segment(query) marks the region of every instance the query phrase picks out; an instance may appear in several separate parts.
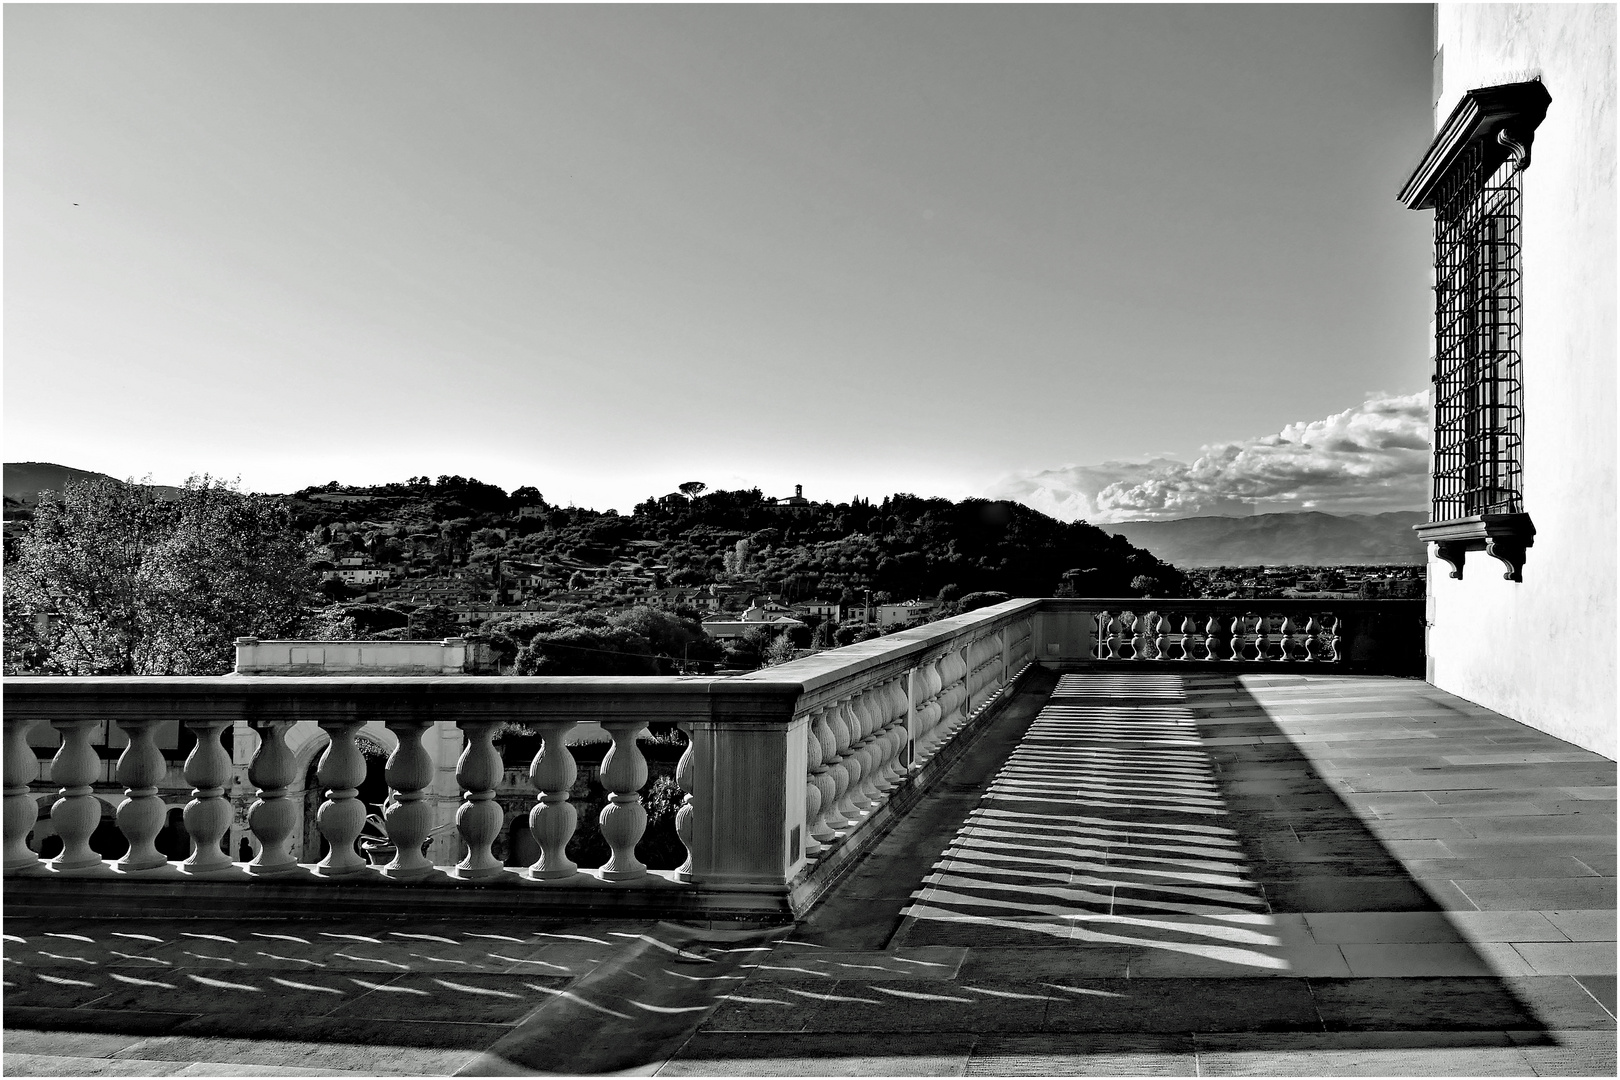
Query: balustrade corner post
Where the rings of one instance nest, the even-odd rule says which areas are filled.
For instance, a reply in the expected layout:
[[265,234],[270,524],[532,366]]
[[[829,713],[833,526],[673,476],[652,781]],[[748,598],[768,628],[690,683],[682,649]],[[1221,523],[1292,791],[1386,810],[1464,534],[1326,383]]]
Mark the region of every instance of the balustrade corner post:
[[221,742],[222,731],[233,724],[233,718],[211,717],[198,720],[186,720],[185,725],[195,734],[196,742],[184,765],[183,776],[193,786],[192,797],[183,809],[183,819],[192,843],[192,853],[180,864],[181,871],[192,875],[231,869],[234,864],[231,856],[221,849],[221,842],[229,830],[234,816],[233,808],[225,795],[233,777],[233,762]]
[[258,744],[248,769],[248,778],[256,790],[256,798],[248,812],[249,827],[260,848],[244,869],[252,877],[264,877],[293,872],[300,870],[296,855],[288,850],[288,841],[297,829],[302,811],[301,801],[288,798],[288,790],[297,779],[296,759],[285,743],[286,734],[296,722],[290,719],[254,719],[248,724],[258,737]]
[[454,877],[464,880],[485,880],[501,876],[505,868],[492,854],[492,845],[500,833],[504,815],[494,796],[504,771],[500,753],[493,747],[493,737],[500,720],[479,718],[458,720],[457,725],[466,735],[466,743],[457,764],[456,779],[464,794],[464,799],[456,814],[457,829],[466,845],[467,853],[450,873]]
[[118,725],[128,737],[128,742],[117,763],[115,777],[125,788],[125,798],[114,813],[118,827],[128,842],[128,851],[114,863],[116,870],[127,873],[167,866],[169,860],[156,849],[155,842],[165,823],[166,812],[158,791],[167,769],[164,756],[153,740],[154,730],[159,721],[154,717],[118,718]]
[[[541,732],[541,744],[530,764],[530,781],[536,791],[535,804],[529,813],[530,831],[541,853],[536,861],[524,871],[524,877],[538,881],[553,881],[577,876],[579,867],[566,856],[566,848],[577,827],[577,810],[569,800],[577,775],[577,764],[566,742],[567,733],[577,724],[575,720],[547,720],[534,724]],[[677,812],[677,833],[680,827],[679,817],[687,808]]]
[[29,787],[39,772],[38,760],[27,738],[29,730],[37,720],[6,715],[4,721],[4,873],[11,874],[38,871],[43,865],[37,854],[27,847],[26,838],[38,821],[39,809]]
[[322,877],[340,877],[363,872],[367,869],[366,861],[357,853],[356,844],[364,828],[366,816],[365,807],[358,798],[359,786],[365,779],[366,768],[363,755],[356,743],[357,735],[366,722],[350,717],[319,720],[319,727],[329,735],[329,742],[320,759],[317,769],[317,781],[327,794],[316,815],[317,828],[328,844],[328,854],[316,865],[314,873]]
[[647,728],[644,719],[627,720],[602,720],[601,724],[613,741],[601,765],[600,780],[608,795],[608,801],[599,816],[601,832],[611,851],[610,859],[597,871],[604,881],[631,881],[647,876],[647,868],[635,857],[635,848],[645,832],[647,817],[640,793],[648,778],[647,763],[636,742],[636,735]]
[[397,744],[386,765],[386,778],[391,794],[384,811],[388,837],[395,849],[395,858],[380,870],[382,874],[394,880],[408,881],[434,875],[435,867],[423,850],[433,827],[433,808],[427,797],[434,778],[435,763],[423,743],[424,736],[435,728],[435,721],[429,716],[388,719],[384,726],[396,736]]
[[61,745],[51,763],[51,780],[59,786],[59,796],[50,808],[50,816],[63,845],[62,853],[46,862],[50,868],[57,871],[86,869],[103,865],[100,856],[90,848],[89,841],[101,819],[101,803],[93,794],[93,783],[102,775],[100,758],[90,740],[92,732],[100,728],[101,720],[89,717],[49,721],[62,737]]
[[[798,710],[799,689],[720,685],[710,700],[709,718],[691,721],[692,758],[691,878],[695,883],[782,894],[807,858],[806,780],[811,774],[809,746],[813,714]],[[838,764],[829,764],[826,776],[838,776]],[[828,736],[837,728],[829,722]],[[817,786],[825,793],[825,780]]]

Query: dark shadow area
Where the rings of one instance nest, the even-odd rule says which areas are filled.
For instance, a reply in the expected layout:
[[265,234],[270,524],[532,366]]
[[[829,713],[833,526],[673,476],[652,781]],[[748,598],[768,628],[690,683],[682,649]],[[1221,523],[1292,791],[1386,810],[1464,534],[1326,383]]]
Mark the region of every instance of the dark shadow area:
[[[1036,978],[1058,995],[1084,995],[1086,1010],[1049,1009],[1042,1030],[1144,1032],[1246,1030],[1357,1032],[1492,1030],[1536,1038],[1556,1016],[1555,1028],[1612,1027],[1612,1020],[1568,976],[1505,978],[1446,921],[1443,908],[1469,906],[1459,892],[1442,904],[1449,882],[1416,880],[1233,675],[1092,671],[1064,674],[1051,698],[920,888],[890,947],[953,946],[971,950],[957,986],[971,988],[973,975]],[[1334,912],[1323,924],[1353,924],[1357,914],[1401,913],[1420,929],[1409,942],[1440,942],[1457,974],[1431,978],[1356,977],[1335,940],[1318,941],[1305,917]],[[1421,947],[1394,937],[1393,953]]]

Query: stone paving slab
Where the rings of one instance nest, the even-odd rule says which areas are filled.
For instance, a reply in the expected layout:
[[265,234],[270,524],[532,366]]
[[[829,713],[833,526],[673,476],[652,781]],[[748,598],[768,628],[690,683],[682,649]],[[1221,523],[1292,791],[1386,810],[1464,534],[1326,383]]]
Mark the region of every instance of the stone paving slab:
[[890,1034],[866,1035],[855,1033],[821,1034],[698,1033],[656,1073],[661,1076],[959,1076],[965,1074],[978,1037],[967,1032],[931,1036],[924,1045],[900,1043]]

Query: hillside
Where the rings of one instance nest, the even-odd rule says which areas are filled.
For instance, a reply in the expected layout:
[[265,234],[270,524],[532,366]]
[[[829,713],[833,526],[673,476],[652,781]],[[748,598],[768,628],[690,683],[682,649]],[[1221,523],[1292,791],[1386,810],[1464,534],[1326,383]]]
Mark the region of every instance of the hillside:
[[996,590],[1019,595],[1050,595],[1068,581],[1094,595],[1128,594],[1136,577],[1154,578],[1162,587],[1179,587],[1179,573],[1127,542],[1084,523],[1063,523],[1016,503],[969,499],[960,503],[901,494],[873,502],[779,504],[757,490],[675,494],[647,500],[628,515],[549,505],[534,487],[511,492],[461,477],[417,478],[398,485],[307,488],[290,496],[296,521],[336,553],[351,550],[394,569],[394,590],[410,578],[451,575],[473,593],[494,595],[521,577],[537,600],[555,593],[590,593],[594,602],[630,602],[637,596],[732,583],[793,600],[861,598],[868,589],[900,600]]
[[1258,515],[1251,517],[1201,517],[1176,520],[1128,522],[1101,526],[1107,531],[1149,551],[1162,560],[1185,567],[1287,565],[1322,566],[1380,564],[1422,564],[1425,553],[1411,528],[1428,517],[1421,510],[1370,515],[1333,515],[1315,512]]
[[[36,504],[40,492],[46,490],[60,491],[66,482],[113,478],[101,473],[44,462],[6,462],[3,471],[4,502],[8,510],[30,508]],[[178,489],[162,485],[149,485],[162,496],[175,493]]]

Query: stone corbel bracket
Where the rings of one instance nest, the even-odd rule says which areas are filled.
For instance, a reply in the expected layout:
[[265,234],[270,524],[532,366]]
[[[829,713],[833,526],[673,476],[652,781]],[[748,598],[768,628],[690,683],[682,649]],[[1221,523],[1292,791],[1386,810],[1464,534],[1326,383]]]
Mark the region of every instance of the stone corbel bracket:
[[1460,519],[1417,525],[1415,529],[1421,541],[1436,544],[1436,555],[1452,567],[1450,578],[1462,579],[1466,552],[1482,550],[1508,567],[1503,579],[1520,583],[1527,550],[1533,544],[1535,529],[1527,513],[1477,515]]

